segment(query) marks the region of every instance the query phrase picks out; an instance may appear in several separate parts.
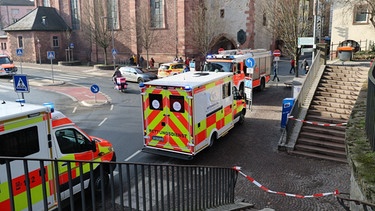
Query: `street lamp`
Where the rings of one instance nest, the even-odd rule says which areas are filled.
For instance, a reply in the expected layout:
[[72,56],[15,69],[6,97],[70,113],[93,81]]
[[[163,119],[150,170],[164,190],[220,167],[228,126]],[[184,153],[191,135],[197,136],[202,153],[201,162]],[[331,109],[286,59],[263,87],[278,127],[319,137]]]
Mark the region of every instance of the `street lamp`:
[[114,55],[117,54],[113,51],[115,51],[114,48],[115,50],[114,45],[114,19],[111,17],[103,16],[102,19],[104,19],[111,20],[112,24],[111,25],[111,29],[112,45],[112,49],[111,53],[112,53],[113,60],[114,70],[116,67],[115,60],[116,56]]

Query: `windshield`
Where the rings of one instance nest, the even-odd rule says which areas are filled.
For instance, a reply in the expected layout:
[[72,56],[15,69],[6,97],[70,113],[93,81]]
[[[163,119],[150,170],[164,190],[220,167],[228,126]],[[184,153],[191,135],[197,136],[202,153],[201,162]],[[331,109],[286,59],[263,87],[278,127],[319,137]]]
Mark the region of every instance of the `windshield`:
[[9,58],[7,57],[0,57],[0,64],[10,64],[11,62]]
[[135,69],[138,74],[140,74],[144,73],[143,70],[136,68]]
[[203,71],[218,72],[232,72],[232,63],[228,62],[206,62],[204,66]]
[[169,69],[169,66],[167,65],[162,65],[161,64],[160,69],[165,70]]

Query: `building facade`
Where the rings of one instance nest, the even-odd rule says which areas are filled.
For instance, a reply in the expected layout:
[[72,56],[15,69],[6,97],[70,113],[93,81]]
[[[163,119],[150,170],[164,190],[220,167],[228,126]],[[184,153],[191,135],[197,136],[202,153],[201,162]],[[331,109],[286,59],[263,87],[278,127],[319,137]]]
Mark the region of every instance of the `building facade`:
[[[148,60],[152,57],[157,63],[170,62],[176,57],[194,57],[198,60],[203,60],[204,57],[193,41],[197,34],[193,32],[198,20],[194,13],[203,5],[205,13],[203,18],[206,24],[216,22],[213,33],[209,35],[211,40],[209,53],[214,53],[220,48],[230,49],[237,48],[261,48],[270,49],[273,45],[272,35],[267,31],[262,23],[257,23],[257,16],[264,15],[257,9],[256,0],[239,0],[234,3],[227,0],[156,0],[144,1],[110,0],[106,1],[96,0],[34,0],[35,7],[53,7],[69,27],[71,31],[59,37],[60,41],[65,46],[61,45],[59,50],[72,52],[73,59],[83,62],[103,63],[106,57],[109,64],[114,60],[117,64],[125,64],[131,56],[136,55]],[[38,43],[35,36],[33,41],[35,48],[34,52],[38,52],[38,46],[45,44],[49,45],[53,44],[51,35],[46,35],[48,42]],[[38,55],[34,53],[28,60],[32,62],[38,62]],[[242,32],[242,41],[238,42],[239,32]],[[67,59],[67,56],[63,56],[58,59]],[[9,31],[10,37],[15,31]],[[105,30],[100,31],[104,26]],[[41,55],[46,54],[42,51]]]

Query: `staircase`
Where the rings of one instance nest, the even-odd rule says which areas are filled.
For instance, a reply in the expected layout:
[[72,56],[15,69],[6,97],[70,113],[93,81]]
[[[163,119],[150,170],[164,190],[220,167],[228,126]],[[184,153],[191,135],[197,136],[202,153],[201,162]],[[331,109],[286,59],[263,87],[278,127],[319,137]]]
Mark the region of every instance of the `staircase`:
[[347,163],[345,145],[345,132],[346,126],[340,124],[348,122],[351,112],[363,83],[367,80],[368,68],[351,66],[327,66],[320,81],[307,113],[305,120],[313,123],[304,123],[302,127],[294,149],[291,153],[299,155]]

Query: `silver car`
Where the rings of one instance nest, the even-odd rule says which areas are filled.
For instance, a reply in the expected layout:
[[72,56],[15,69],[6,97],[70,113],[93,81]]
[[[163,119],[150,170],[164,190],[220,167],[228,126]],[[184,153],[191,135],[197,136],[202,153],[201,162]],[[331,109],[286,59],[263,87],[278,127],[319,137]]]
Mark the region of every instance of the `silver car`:
[[123,77],[125,77],[127,81],[133,82],[137,82],[139,83],[148,81],[152,80],[157,79],[157,75],[154,73],[150,72],[146,72],[144,71],[140,68],[136,67],[122,67],[119,69]]

